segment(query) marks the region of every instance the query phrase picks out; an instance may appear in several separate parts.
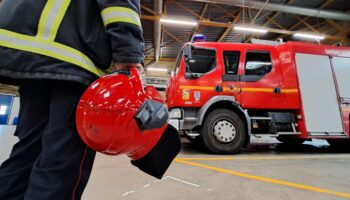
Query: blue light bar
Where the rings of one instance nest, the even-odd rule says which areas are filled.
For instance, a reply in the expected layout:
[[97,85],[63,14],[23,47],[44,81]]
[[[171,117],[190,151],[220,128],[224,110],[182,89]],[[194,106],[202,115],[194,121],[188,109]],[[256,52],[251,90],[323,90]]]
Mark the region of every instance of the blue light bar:
[[201,34],[195,34],[192,40],[192,42],[204,42],[206,38],[205,35]]

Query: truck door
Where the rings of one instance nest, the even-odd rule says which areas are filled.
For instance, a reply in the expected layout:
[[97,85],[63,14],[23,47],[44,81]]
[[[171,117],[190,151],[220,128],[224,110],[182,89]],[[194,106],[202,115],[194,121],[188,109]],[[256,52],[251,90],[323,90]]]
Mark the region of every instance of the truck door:
[[339,105],[339,100],[337,94],[336,87],[329,56],[296,53],[296,62],[299,85],[302,105],[305,121],[306,128],[309,135],[316,136],[344,135],[343,127]]
[[241,84],[242,85],[241,92],[241,100],[243,108],[252,109],[283,109],[286,105],[285,91],[283,88],[283,83],[282,72],[279,66],[278,58],[277,52],[273,51],[267,51],[264,49],[259,50],[248,50],[245,55],[245,61],[244,65],[243,74],[240,78]]
[[223,62],[222,62],[225,68],[222,77],[223,92],[227,95],[235,97],[235,101],[240,102],[240,91],[241,85],[239,79],[238,71],[240,63],[241,53],[240,51],[235,51],[231,50],[233,51],[224,51],[222,52],[223,58]]
[[339,97],[339,101],[340,103],[343,120],[343,124],[347,133],[349,134],[349,124],[350,102],[350,91],[349,87],[350,83],[350,58],[340,57],[333,57],[332,59],[332,63],[335,75],[335,79],[337,84]]
[[219,65],[216,53],[218,51],[214,48],[198,47],[192,47],[192,58],[187,62],[189,63],[184,64],[183,68],[179,74],[180,78],[178,79],[179,83],[179,87],[181,94],[181,104],[188,107],[200,107],[204,105],[210,98],[216,95],[221,93],[222,88],[221,83],[221,72],[218,67]]

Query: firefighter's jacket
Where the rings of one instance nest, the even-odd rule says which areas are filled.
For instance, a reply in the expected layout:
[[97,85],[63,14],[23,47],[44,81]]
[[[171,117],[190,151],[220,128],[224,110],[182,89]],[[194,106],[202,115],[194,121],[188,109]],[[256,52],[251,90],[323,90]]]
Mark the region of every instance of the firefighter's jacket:
[[143,63],[143,50],[144,46],[140,18],[140,0],[3,0],[0,4],[0,82],[13,84],[23,79],[46,79],[76,81],[86,84],[90,83],[105,73],[103,71],[113,63]]

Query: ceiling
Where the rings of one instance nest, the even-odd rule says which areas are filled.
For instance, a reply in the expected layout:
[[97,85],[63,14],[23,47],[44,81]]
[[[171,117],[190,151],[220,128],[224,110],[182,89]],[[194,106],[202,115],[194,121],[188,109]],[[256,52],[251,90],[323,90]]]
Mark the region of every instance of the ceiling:
[[[219,2],[221,1],[170,0],[161,1],[163,8],[159,14],[155,11],[155,5],[159,0],[141,0],[142,15],[141,16],[144,32],[146,63],[154,59],[155,43],[155,38],[157,35],[154,30],[155,23],[159,23],[159,18],[166,18],[199,22],[197,26],[187,26],[162,24],[160,31],[160,59],[175,59],[182,45],[190,40],[195,33],[201,33],[205,35],[207,41],[236,42],[250,42],[251,38],[256,38],[270,40],[276,40],[281,37],[285,41],[298,39],[293,37],[292,33],[299,31],[320,35],[326,35],[326,38],[320,42],[323,44],[350,46],[350,25],[349,20],[342,21],[333,19],[307,16],[303,15],[290,13],[273,11],[266,9],[269,6],[258,8],[243,7],[239,5],[228,5],[206,2]],[[350,4],[349,0],[256,0],[240,0],[244,3],[248,4],[251,2],[270,3],[304,8],[319,9],[318,11],[326,11],[346,13],[350,14]],[[255,35],[234,31],[233,26],[242,25],[265,27],[273,30],[266,34]]]

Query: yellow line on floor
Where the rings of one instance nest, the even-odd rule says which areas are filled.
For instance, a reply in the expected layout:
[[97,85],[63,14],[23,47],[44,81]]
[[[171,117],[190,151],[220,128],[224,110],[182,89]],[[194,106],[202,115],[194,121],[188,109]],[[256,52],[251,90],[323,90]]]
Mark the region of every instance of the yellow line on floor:
[[322,188],[300,184],[285,181],[276,179],[268,178],[266,177],[253,175],[245,173],[238,172],[207,165],[202,164],[194,162],[187,161],[180,159],[175,159],[176,162],[192,166],[203,168],[222,173],[245,178],[259,181],[266,182],[278,185],[282,185],[290,187],[316,192],[326,194],[350,199],[350,194],[348,193],[340,192]]
[[344,155],[346,156],[338,155],[325,155],[323,156],[273,156],[265,157],[259,156],[239,157],[216,157],[208,158],[204,157],[190,158],[177,158],[179,159],[189,161],[215,161],[238,160],[280,160],[299,159],[327,159],[346,158],[350,158],[350,155]]
[[204,161],[208,161],[215,160],[213,161],[220,160],[218,161],[222,160],[224,161],[225,160],[235,160],[238,158],[232,157],[224,157],[208,158],[202,158],[198,157],[200,158],[177,158],[177,159],[190,161],[191,160],[197,160]]

